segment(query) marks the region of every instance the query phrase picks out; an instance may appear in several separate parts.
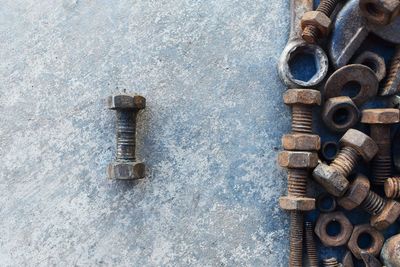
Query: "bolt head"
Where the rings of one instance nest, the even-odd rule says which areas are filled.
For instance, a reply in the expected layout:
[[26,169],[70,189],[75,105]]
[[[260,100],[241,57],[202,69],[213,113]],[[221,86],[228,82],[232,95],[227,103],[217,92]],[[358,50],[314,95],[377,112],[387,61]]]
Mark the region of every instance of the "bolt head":
[[289,89],[284,93],[283,98],[285,104],[290,105],[298,104],[309,105],[320,105],[321,103],[321,94],[319,91],[310,89]]
[[320,138],[318,135],[310,134],[296,133],[294,134],[285,134],[282,138],[282,143],[283,147],[285,150],[306,151],[317,151],[320,149],[321,143]]
[[343,195],[346,191],[349,186],[348,180],[338,171],[334,168],[323,163],[320,163],[314,170],[312,174],[315,181],[319,183],[323,187],[324,187],[326,191],[334,196],[339,197]]
[[144,97],[137,95],[123,94],[119,94],[117,95],[113,95],[108,97],[107,102],[108,108],[113,110],[122,109],[140,110],[145,108],[146,104],[146,100]]
[[107,170],[107,174],[109,179],[128,180],[133,179],[139,179],[144,178],[145,174],[145,164],[140,162],[114,162],[110,164],[109,163]]
[[346,146],[354,148],[363,158],[366,162],[369,162],[376,154],[378,150],[378,147],[376,143],[367,135],[360,131],[353,129],[349,129],[343,136],[340,141],[341,146]]
[[327,36],[329,33],[331,25],[331,19],[323,13],[319,11],[307,11],[303,16],[301,22],[301,26],[303,30],[308,26],[310,25],[315,27],[319,30],[322,35],[323,36]]
[[399,109],[387,108],[383,108],[385,109],[367,109],[362,112],[362,117],[361,122],[368,124],[391,124],[398,123],[400,120],[400,113]]
[[355,180],[351,183],[349,187],[343,196],[338,201],[339,205],[346,209],[347,210],[351,210],[359,206],[364,201],[368,194],[370,190],[370,183],[368,179],[368,178],[361,174],[357,174]]
[[283,151],[279,153],[278,158],[278,162],[281,167],[290,168],[296,168],[305,169],[314,168],[318,163],[318,154],[314,152],[296,151]]
[[388,200],[381,213],[376,215],[372,216],[370,222],[371,226],[372,226],[379,230],[383,230],[387,228],[391,225],[396,221],[400,214],[400,203],[396,201],[392,200]]
[[310,211],[315,209],[315,200],[314,198],[302,197],[289,196],[285,196],[280,198],[279,202],[282,209],[292,211]]

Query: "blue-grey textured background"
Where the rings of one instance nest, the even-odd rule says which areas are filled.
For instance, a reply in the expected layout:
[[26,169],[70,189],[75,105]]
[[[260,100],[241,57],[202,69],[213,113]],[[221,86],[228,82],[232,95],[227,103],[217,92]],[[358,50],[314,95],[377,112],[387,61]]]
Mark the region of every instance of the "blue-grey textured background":
[[[3,0],[0,7],[0,153],[1,159],[0,182],[0,266],[94,266],[287,266],[288,243],[287,238],[288,221],[277,205],[278,197],[286,191],[285,173],[278,168],[275,159],[281,135],[289,130],[289,109],[282,104],[281,95],[284,89],[277,75],[276,62],[286,42],[289,26],[289,1],[257,0],[117,0],[61,0],[55,1]],[[107,181],[105,167],[114,158],[114,114],[105,108],[105,99],[109,94],[124,91],[140,93],[147,98],[148,107],[139,117],[137,154],[148,166],[148,177],[138,183]]]

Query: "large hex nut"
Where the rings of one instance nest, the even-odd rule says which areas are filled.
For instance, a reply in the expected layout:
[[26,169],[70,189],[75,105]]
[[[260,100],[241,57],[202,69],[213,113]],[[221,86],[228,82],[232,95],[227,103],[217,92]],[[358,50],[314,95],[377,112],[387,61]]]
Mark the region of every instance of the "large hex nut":
[[382,211],[378,214],[371,217],[370,224],[374,227],[379,230],[383,230],[387,228],[391,225],[396,221],[400,214],[400,203],[396,201],[392,200],[388,200]]
[[[353,232],[351,236],[347,245],[348,247],[356,258],[361,259],[361,251],[363,250],[375,256],[377,256],[381,250],[382,246],[383,246],[384,238],[382,234],[374,228],[368,224],[363,224],[365,225],[359,225],[354,227]],[[369,246],[365,248],[360,248],[359,244],[358,243],[360,236],[364,234],[366,234],[370,236],[372,240]]]
[[310,134],[299,133],[296,133],[292,134],[285,134],[282,138],[282,143],[283,147],[285,150],[306,151],[317,151],[320,149],[321,143],[320,138],[318,135]]
[[331,25],[331,19],[323,13],[319,11],[307,11],[303,16],[301,22],[301,26],[303,30],[309,25],[314,26],[319,30],[322,36],[326,36],[329,34]]
[[400,1],[396,0],[360,0],[359,4],[362,14],[372,23],[380,25],[388,25],[399,15],[400,11]]
[[[316,234],[325,246],[331,246],[335,247],[345,245],[349,239],[351,235],[353,230],[353,226],[346,216],[341,212],[333,212],[329,213],[321,214],[316,222],[315,231]],[[340,226],[340,232],[335,235],[330,235],[328,229],[330,223],[337,222]]]
[[367,109],[362,112],[362,117],[361,122],[368,124],[391,124],[398,123],[400,119],[400,113],[399,109],[387,108],[383,108],[385,109]]
[[107,173],[109,179],[119,179],[123,180],[130,179],[140,179],[145,177],[145,164],[140,162],[114,162],[108,165]]
[[290,105],[296,104],[311,105],[320,105],[321,103],[321,94],[319,91],[310,89],[289,89],[284,93],[283,98],[285,104]]
[[298,168],[303,169],[314,168],[318,163],[318,154],[314,152],[294,151],[283,151],[279,153],[278,158],[278,162],[281,167],[292,168]]
[[346,191],[349,186],[348,180],[338,171],[334,168],[323,163],[320,163],[314,170],[312,174],[315,181],[319,183],[323,187],[324,187],[326,191],[335,196],[338,197],[342,196]]
[[376,143],[368,136],[362,132],[359,131],[354,129],[349,129],[343,136],[340,141],[341,146],[346,146],[354,148],[363,158],[366,162],[368,162],[375,156],[378,151],[378,147]]
[[341,97],[336,97],[328,99],[325,103],[322,114],[322,118],[326,126],[332,130],[336,132],[343,132],[349,129],[358,123],[360,117],[360,113],[358,108],[350,98],[346,96],[339,96]]
[[361,174],[357,174],[356,178],[355,179],[350,185],[346,192],[338,201],[339,205],[346,209],[347,210],[351,210],[359,206],[364,201],[368,194],[370,190],[370,183],[368,179],[368,178]]
[[115,95],[108,97],[107,102],[108,108],[113,110],[118,109],[131,109],[140,110],[145,108],[146,104],[146,99],[143,97],[138,95],[120,94],[119,95]]
[[289,196],[285,196],[280,198],[279,202],[282,209],[292,211],[310,211],[315,209],[315,200],[314,198],[302,197]]

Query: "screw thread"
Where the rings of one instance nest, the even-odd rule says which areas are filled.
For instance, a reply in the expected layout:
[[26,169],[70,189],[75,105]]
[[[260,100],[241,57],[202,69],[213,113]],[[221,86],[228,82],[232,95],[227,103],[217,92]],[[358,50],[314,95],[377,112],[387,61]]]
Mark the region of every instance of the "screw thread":
[[316,245],[315,240],[313,234],[313,226],[311,222],[306,222],[305,225],[305,235],[306,243],[307,255],[309,262],[309,266],[312,267],[318,267],[318,257]]
[[314,44],[319,40],[320,36],[320,32],[318,28],[312,25],[309,25],[305,27],[302,33],[302,37],[307,43]]
[[372,163],[374,178],[374,184],[382,186],[385,182],[391,175],[391,166],[392,168],[391,161],[391,156],[377,155],[374,159]]
[[310,107],[302,105],[293,105],[292,110],[292,132],[297,133],[312,133],[312,110]]
[[384,186],[385,195],[389,198],[400,198],[400,177],[391,177],[393,178],[389,178],[385,181]]
[[323,259],[323,266],[326,267],[338,267],[340,266],[336,258],[329,258],[327,259]]
[[376,215],[380,213],[383,209],[386,203],[385,199],[384,199],[374,192],[370,190],[366,198],[362,203],[361,206],[368,212],[373,215]]
[[290,248],[289,263],[289,267],[302,267],[303,245],[303,225],[304,217],[302,212],[300,211],[292,211],[290,215]]
[[132,111],[119,110],[115,113],[117,114],[116,135],[117,150],[116,155],[116,160],[127,161],[135,161],[136,135],[136,113]]
[[327,16],[330,17],[334,11],[336,7],[340,1],[341,0],[322,0],[316,10],[321,12]]
[[392,61],[388,76],[387,81],[384,87],[383,91],[389,91],[396,79],[396,76],[399,75],[400,71],[400,46],[399,44],[396,48],[396,51]]
[[337,156],[331,164],[331,166],[335,168],[342,173],[343,176],[347,177],[351,172],[355,166],[359,158],[359,154],[358,153],[354,148],[350,147],[343,147]]
[[392,168],[391,144],[390,131],[390,125],[384,124],[383,125],[373,124],[370,128],[370,134],[371,138],[375,141],[379,149],[376,155],[372,161],[372,171],[374,175],[375,179],[374,180],[374,184],[379,185],[383,185],[385,180],[391,176]]
[[288,195],[293,196],[302,197],[306,196],[307,184],[308,171],[307,170],[299,169],[289,169],[288,172]]

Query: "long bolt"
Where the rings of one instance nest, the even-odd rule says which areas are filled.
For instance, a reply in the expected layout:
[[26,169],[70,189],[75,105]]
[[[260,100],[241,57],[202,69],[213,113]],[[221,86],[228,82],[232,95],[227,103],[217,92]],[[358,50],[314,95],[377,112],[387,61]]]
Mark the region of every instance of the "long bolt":
[[395,54],[392,60],[392,61],[388,76],[387,81],[383,88],[381,95],[392,95],[398,93],[400,90],[400,45],[397,45]]
[[326,267],[339,267],[340,265],[337,260],[336,258],[330,258],[326,259],[323,259],[323,266]]
[[[312,25],[308,25],[308,26],[304,28],[302,35],[303,39],[310,43],[317,43],[318,41],[321,37],[321,33],[319,29],[316,26]],[[336,7],[341,0],[321,0],[320,4],[319,5],[316,10],[322,13],[328,17],[330,17],[334,11]]]
[[384,189],[386,197],[391,198],[400,198],[400,177],[391,177],[386,180],[384,184]]
[[306,243],[307,255],[310,267],[318,267],[318,257],[316,245],[313,233],[314,233],[313,226],[311,222],[306,222],[305,225],[305,237]]

